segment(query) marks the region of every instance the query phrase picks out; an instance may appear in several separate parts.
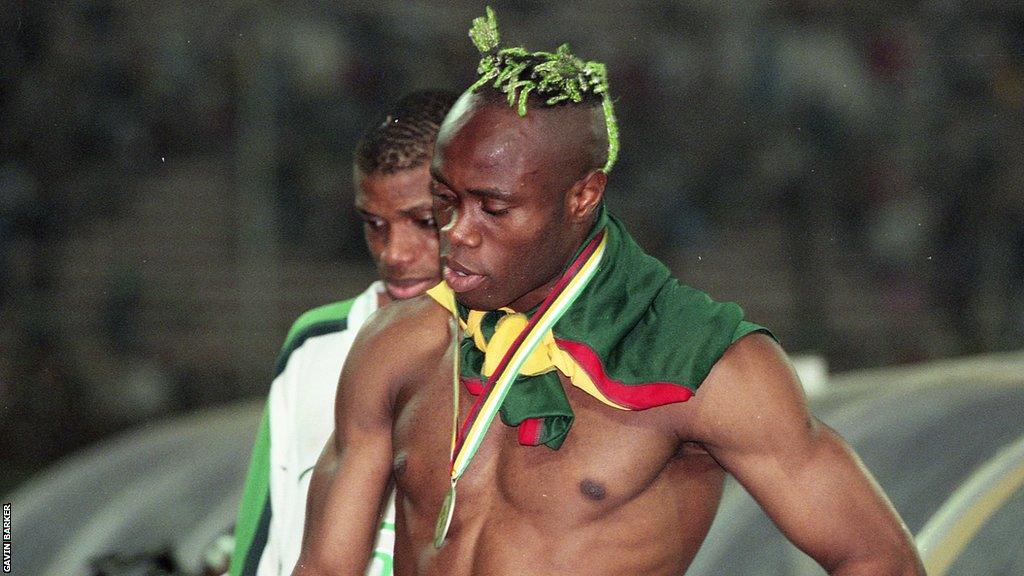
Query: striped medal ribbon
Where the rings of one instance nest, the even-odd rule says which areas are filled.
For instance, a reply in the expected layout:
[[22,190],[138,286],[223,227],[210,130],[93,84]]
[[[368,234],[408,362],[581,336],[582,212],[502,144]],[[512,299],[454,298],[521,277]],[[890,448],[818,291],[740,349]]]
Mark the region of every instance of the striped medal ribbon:
[[450,467],[451,483],[443,501],[436,525],[434,544],[437,549],[443,545],[454,514],[457,482],[469,466],[512,385],[526,360],[541,341],[544,336],[570,307],[595,274],[606,249],[607,230],[601,230],[584,248],[562,275],[519,334],[487,380],[484,390],[476,400],[460,430],[458,423],[460,377],[457,347],[455,355],[453,381],[453,413]]

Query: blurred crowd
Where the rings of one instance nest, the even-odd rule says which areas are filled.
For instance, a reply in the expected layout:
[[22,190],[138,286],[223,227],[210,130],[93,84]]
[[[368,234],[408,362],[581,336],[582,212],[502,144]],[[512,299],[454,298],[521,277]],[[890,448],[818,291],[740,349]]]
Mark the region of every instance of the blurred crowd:
[[[9,2],[0,15],[0,227],[0,491],[60,455],[128,425],[266,391],[276,349],[292,319],[305,308],[352,295],[373,276],[351,206],[350,149],[381,105],[416,87],[462,88],[472,81],[477,55],[465,33],[482,2],[132,2],[75,0],[61,3]],[[505,43],[550,50],[567,40],[581,56],[608,63],[621,131],[622,153],[610,183],[609,202],[648,250],[668,263],[682,280],[743,305],[754,319],[773,328],[789,351],[821,354],[835,371],[1022,347],[1024,329],[1024,8],[1011,2],[746,1],[692,2],[660,0],[627,7],[620,2],[494,2]]]

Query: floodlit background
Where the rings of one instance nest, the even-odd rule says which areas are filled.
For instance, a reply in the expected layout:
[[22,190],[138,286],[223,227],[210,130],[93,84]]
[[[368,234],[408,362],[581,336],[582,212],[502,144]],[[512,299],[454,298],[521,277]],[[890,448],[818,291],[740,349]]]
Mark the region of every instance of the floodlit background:
[[[466,34],[470,20],[483,12],[483,2],[374,1],[330,2],[148,2],[7,0],[0,10],[0,494],[13,488],[48,463],[114,432],[164,417],[265,394],[277,350],[291,321],[306,308],[355,295],[374,277],[353,212],[350,151],[377,111],[410,89],[432,87],[460,90],[471,82],[478,57]],[[551,50],[567,40],[579,55],[608,63],[623,146],[610,182],[609,203],[648,251],[664,260],[683,281],[743,305],[751,318],[772,328],[790,352],[822,357],[833,373],[1024,348],[1024,5],[1008,1],[770,1],[495,2],[504,44]]]

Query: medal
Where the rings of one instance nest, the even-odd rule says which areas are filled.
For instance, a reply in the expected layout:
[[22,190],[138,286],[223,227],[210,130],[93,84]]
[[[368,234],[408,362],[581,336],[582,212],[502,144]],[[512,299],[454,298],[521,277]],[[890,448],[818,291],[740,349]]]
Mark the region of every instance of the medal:
[[[453,461],[456,448],[456,432],[459,422],[459,391],[460,377],[459,354],[459,344],[461,337],[460,323],[456,306],[453,298],[452,305],[453,315],[449,326],[451,338],[451,353],[453,357],[453,386],[452,427],[453,433],[451,441],[451,458]],[[434,545],[436,549],[441,548],[448,532],[454,513],[455,495],[455,488],[458,478],[453,476],[449,488],[444,497],[435,527]]]
[[435,531],[434,544],[435,548],[441,548],[444,542],[452,521],[456,495],[454,482],[445,495],[437,521]]

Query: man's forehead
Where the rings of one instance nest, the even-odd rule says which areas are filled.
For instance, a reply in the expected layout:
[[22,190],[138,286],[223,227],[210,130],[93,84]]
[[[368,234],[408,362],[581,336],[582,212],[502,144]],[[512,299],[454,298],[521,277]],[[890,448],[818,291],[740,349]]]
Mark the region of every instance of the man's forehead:
[[363,173],[357,171],[356,182],[355,205],[359,207],[382,201],[386,201],[411,206],[430,202],[429,189],[429,166],[426,162],[415,167],[388,173],[379,172]]
[[542,146],[543,133],[538,131],[535,117],[520,117],[504,103],[477,101],[448,117],[437,142],[436,165],[441,155],[446,162],[456,156],[469,158],[480,167],[506,162],[512,157],[521,157],[531,149]]
[[477,170],[484,170],[498,168],[507,168],[521,163],[530,157],[530,147],[541,145],[525,131],[519,129],[485,113],[475,115],[443,141],[439,142],[437,152],[433,160],[433,170],[443,172],[453,169],[455,164]]
[[505,181],[504,187],[513,186],[516,179],[527,178],[544,187],[563,188],[597,161],[595,149],[605,150],[594,133],[595,110],[572,106],[549,108],[540,106],[529,108],[524,117],[500,98],[476,94],[462,97],[447,118],[438,142],[433,164],[434,173],[442,182],[456,177],[460,184],[481,187],[485,184],[499,186],[494,179]]

